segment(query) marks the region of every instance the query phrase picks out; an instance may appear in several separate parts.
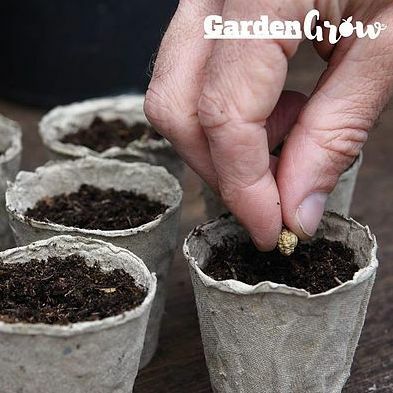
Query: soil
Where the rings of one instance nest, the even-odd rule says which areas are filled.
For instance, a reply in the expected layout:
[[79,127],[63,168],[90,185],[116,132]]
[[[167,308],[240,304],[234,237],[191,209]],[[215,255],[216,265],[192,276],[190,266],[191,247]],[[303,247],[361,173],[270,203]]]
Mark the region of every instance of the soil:
[[222,246],[212,246],[212,253],[204,269],[204,273],[219,281],[230,279],[235,279],[251,285],[264,281],[274,282],[305,290],[313,294],[324,292],[352,279],[359,268],[354,261],[354,251],[340,242],[323,239],[318,239],[310,243],[300,243],[291,256],[283,256],[277,249],[270,252],[259,252],[252,242],[240,243],[236,240],[226,239]]
[[51,197],[47,197],[39,200],[33,208],[28,208],[25,214],[28,218],[40,221],[49,222],[82,229],[119,230],[123,230],[140,226],[154,220],[159,215],[165,212],[168,207],[160,202],[150,200],[145,194],[136,194],[131,191],[118,191],[112,188],[102,190],[94,186],[83,184],[78,191],[67,194],[65,193]]
[[104,272],[99,268],[98,264],[88,267],[84,258],[76,253],[64,258],[50,257],[46,260],[31,260],[27,263],[12,264],[0,262],[0,320],[9,323],[25,322],[30,323],[61,324],[61,325],[78,322],[98,320],[123,313],[136,307],[142,303],[147,294],[146,289],[137,285],[132,277],[122,270],[117,269],[110,272]]
[[163,138],[151,127],[143,123],[137,123],[131,126],[127,125],[123,120],[119,119],[105,121],[99,117],[95,117],[89,127],[78,130],[76,133],[66,135],[60,142],[84,146],[98,152],[102,152],[112,147],[120,147],[124,148],[130,143],[136,140],[146,141],[147,139],[159,140]]

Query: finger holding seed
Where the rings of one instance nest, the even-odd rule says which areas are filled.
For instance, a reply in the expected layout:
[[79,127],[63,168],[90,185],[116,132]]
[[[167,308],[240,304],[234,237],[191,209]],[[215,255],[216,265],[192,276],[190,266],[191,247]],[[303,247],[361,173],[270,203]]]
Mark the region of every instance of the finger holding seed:
[[283,228],[279,237],[278,243],[277,247],[281,254],[286,256],[290,256],[294,251],[298,243],[298,239],[297,235],[284,228]]

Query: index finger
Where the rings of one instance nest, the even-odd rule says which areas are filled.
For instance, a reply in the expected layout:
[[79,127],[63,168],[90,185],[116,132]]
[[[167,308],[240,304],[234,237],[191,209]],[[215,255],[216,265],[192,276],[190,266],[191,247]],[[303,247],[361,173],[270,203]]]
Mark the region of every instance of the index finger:
[[[217,174],[220,193],[223,200],[229,209],[248,230],[257,246],[263,250],[273,249],[276,244],[282,225],[280,199],[275,179],[269,168],[269,150],[265,126],[267,119],[275,107],[283,88],[287,71],[287,57],[282,47],[278,42],[261,40],[224,41],[216,42],[208,65],[207,74],[199,103],[198,117],[208,139],[212,161]],[[225,3],[223,14],[224,19],[250,19],[250,10],[245,10],[244,2],[237,0],[230,0]],[[295,50],[298,43],[292,41],[290,50]],[[248,18],[241,18],[246,12]]]

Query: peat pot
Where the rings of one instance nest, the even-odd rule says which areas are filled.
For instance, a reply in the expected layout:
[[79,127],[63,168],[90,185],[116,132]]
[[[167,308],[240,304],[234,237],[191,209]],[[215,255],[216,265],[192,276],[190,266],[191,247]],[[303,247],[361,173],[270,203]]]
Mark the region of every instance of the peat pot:
[[350,368],[364,321],[378,263],[376,256],[376,241],[367,228],[350,219],[331,213],[325,213],[316,236],[340,241],[354,250],[356,262],[360,269],[352,279],[328,291],[313,295],[304,290],[266,281],[253,286],[234,280],[216,281],[202,272],[213,245],[222,244],[225,238],[248,240],[248,235],[232,218],[223,216],[198,227],[185,240],[184,253],[189,265],[195,294],[205,355],[213,390],[218,393],[253,393],[257,392],[272,393],[302,392],[313,393],[340,393],[350,373]]
[[22,136],[21,129],[17,123],[0,115],[0,251],[12,247],[14,243],[12,235],[8,223],[8,218],[5,206],[5,194],[8,180],[13,180],[15,177],[20,165],[22,146],[21,138]]
[[[176,248],[182,191],[177,180],[162,167],[152,166],[146,163],[127,163],[119,161],[89,157],[79,160],[50,163],[31,172],[20,172],[7,190],[6,201],[10,222],[17,244],[22,245],[61,234],[90,237],[106,241],[127,249],[142,259],[150,271],[157,274],[157,292],[151,311],[141,363],[141,367],[147,364],[154,355],[158,342],[161,319],[165,307],[167,279]],[[28,208],[34,206],[37,201],[45,197],[77,191],[82,184],[92,185],[102,189],[113,188],[117,190],[131,190],[138,194],[143,193],[153,200],[159,201],[168,206],[167,210],[154,220],[138,227],[124,230],[92,230],[69,227],[48,222],[40,222],[26,217],[25,213]]]
[[89,265],[97,262],[102,269],[106,271],[121,269],[130,274],[138,284],[147,288],[147,295],[142,304],[131,310],[118,315],[100,320],[74,323],[63,325],[52,325],[41,323],[9,323],[0,321],[0,391],[32,393],[42,392],[61,393],[125,393],[131,392],[138,369],[149,314],[156,289],[156,278],[148,270],[140,259],[128,251],[104,242],[90,239],[67,236],[58,236],[22,247],[8,250],[0,253],[0,257],[5,264],[27,263],[32,259],[46,259],[52,256],[65,257],[71,254],[78,254],[84,257]]
[[50,159],[73,159],[88,156],[104,158],[114,158],[129,162],[141,161],[156,165],[163,166],[178,179],[182,179],[184,164],[166,139],[150,139],[133,141],[124,148],[118,147],[112,147],[100,153],[86,147],[61,142],[65,135],[75,133],[80,129],[89,126],[97,115],[106,121],[120,119],[130,126],[140,122],[150,126],[143,112],[144,95],[123,95],[118,97],[94,99],[55,108],[45,115],[39,125],[39,132],[43,142],[49,152]]

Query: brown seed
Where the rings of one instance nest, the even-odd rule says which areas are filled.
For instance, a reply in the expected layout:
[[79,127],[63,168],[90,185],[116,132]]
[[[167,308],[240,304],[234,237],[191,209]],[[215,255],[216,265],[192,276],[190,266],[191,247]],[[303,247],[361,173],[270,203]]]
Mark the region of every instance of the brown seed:
[[280,253],[286,256],[290,256],[294,251],[298,243],[298,238],[295,234],[284,228],[283,228],[281,233],[279,237],[278,244],[277,246]]

